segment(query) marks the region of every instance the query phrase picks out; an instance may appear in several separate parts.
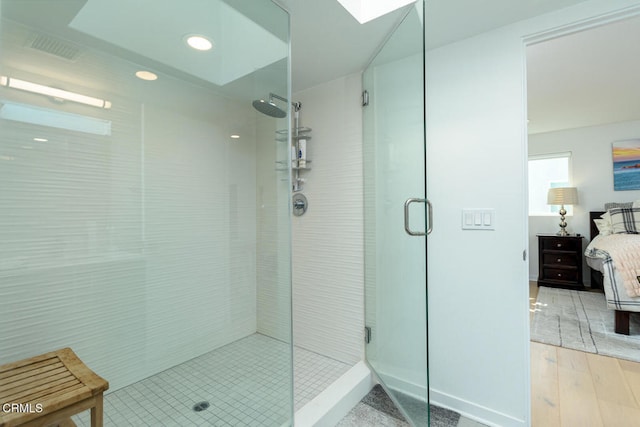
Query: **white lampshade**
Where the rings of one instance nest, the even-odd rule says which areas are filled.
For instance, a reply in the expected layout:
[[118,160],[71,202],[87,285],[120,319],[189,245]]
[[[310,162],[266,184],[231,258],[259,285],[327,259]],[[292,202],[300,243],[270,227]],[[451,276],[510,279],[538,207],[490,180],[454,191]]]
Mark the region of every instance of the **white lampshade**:
[[552,205],[578,205],[578,199],[577,188],[573,187],[561,187],[559,188],[553,188],[549,189],[548,194],[547,204]]

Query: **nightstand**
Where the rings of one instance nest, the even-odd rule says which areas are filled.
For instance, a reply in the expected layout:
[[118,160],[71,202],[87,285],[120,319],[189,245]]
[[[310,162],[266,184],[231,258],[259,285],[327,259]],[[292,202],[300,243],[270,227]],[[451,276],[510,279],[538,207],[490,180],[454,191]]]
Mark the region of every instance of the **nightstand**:
[[584,289],[582,274],[582,241],[583,237],[574,235],[568,236],[546,235],[538,235],[539,263],[539,267],[538,286],[546,286],[557,287],[580,290]]

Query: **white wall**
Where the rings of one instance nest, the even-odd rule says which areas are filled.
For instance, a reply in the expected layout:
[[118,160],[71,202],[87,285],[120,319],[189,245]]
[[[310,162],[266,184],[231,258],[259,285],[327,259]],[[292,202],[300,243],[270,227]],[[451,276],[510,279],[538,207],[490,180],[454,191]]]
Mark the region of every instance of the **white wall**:
[[361,74],[354,74],[293,94],[293,100],[303,103],[300,113],[301,125],[312,128],[311,137],[307,144],[312,170],[302,173],[306,181],[303,193],[309,201],[308,211],[302,216],[293,218],[293,298],[294,344],[348,363],[355,363],[363,358],[364,339],[363,288],[363,252],[362,141]]
[[[524,178],[523,161],[525,156],[523,99],[522,42],[514,33],[503,30],[476,37],[429,53],[427,59],[427,195],[434,205],[434,229],[428,241],[429,327],[430,386],[433,401],[499,425],[525,425],[528,421],[528,398],[527,385],[528,359],[527,348],[526,265],[522,258],[525,242]],[[495,231],[461,231],[461,213],[463,208],[495,208]]]
[[[575,6],[505,27],[429,52],[427,60],[427,124],[428,196],[434,204],[434,230],[428,242],[430,387],[432,402],[443,404],[492,425],[521,426],[530,424],[528,297],[528,265],[521,256],[528,245],[525,174],[526,146],[525,75],[523,37],[573,23],[631,5],[638,5],[638,1],[600,1],[587,1]],[[496,209],[496,231],[461,231],[461,209],[474,207]]]
[[[586,237],[582,241],[585,247],[589,240],[589,211],[602,210],[606,202],[626,202],[640,199],[640,190],[630,191],[613,191],[612,142],[626,139],[637,138],[640,133],[640,121],[635,121],[596,126],[530,135],[529,140],[529,154],[533,155],[560,152],[572,152],[572,184],[578,188],[580,205],[574,206],[574,215],[567,217],[568,231],[573,234],[579,233]],[[554,233],[558,230],[559,216],[529,216],[529,276],[531,280],[537,280],[538,272],[538,250],[536,233]],[[590,283],[588,268],[585,263],[583,275],[586,283]]]

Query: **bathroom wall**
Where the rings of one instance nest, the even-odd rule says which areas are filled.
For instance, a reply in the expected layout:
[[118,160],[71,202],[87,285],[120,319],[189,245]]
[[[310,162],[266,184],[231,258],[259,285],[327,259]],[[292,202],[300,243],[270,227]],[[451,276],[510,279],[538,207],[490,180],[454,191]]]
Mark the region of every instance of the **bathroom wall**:
[[306,181],[302,192],[309,201],[308,211],[302,216],[293,218],[293,298],[294,344],[347,363],[355,363],[363,358],[364,345],[363,270],[362,122],[361,91],[361,74],[354,74],[293,94],[293,100],[302,102],[301,125],[313,129],[308,145],[311,170],[302,173]]

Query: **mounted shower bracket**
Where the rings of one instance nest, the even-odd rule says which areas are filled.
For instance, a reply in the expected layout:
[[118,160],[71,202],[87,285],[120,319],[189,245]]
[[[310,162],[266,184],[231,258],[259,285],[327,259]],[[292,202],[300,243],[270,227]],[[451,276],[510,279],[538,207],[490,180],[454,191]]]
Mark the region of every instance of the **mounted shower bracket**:
[[301,176],[301,172],[307,171],[311,169],[309,165],[312,161],[308,159],[307,152],[307,141],[311,139],[311,135],[308,135],[311,130],[310,128],[300,127],[298,125],[298,114],[296,111],[294,122],[292,141],[292,154],[295,153],[295,157],[292,158],[292,179],[293,191],[296,192],[302,191],[305,180]]
[[[292,188],[293,192],[298,192],[302,191],[305,180],[301,175],[301,173],[311,170],[310,164],[311,162],[306,153],[306,149],[307,143],[311,138],[310,134],[311,128],[294,126],[293,129],[293,134],[290,140],[291,144],[290,148],[291,154],[291,161],[290,166],[292,173]],[[276,133],[284,136],[276,139],[280,141],[289,141],[287,130],[279,130]],[[287,162],[279,161],[276,163],[285,163]],[[294,121],[297,125],[297,120]]]

